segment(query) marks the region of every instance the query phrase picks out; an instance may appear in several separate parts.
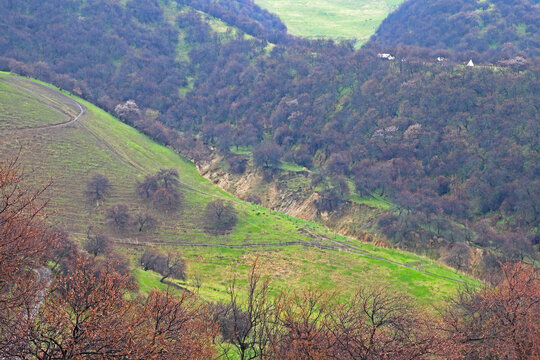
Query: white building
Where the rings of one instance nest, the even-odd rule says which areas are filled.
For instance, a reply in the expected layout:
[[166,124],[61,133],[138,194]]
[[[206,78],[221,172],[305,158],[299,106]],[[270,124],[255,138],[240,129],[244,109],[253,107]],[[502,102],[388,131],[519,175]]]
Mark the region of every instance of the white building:
[[395,57],[388,53],[379,53],[377,56],[382,59],[390,60],[394,60],[395,58]]

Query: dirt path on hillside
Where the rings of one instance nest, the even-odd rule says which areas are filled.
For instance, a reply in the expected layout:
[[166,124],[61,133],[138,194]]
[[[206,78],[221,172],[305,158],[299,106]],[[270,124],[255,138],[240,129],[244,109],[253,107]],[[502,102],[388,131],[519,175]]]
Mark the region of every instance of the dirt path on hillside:
[[[0,77],[1,81],[17,88],[31,95],[33,99],[48,107],[50,107],[67,116],[69,120],[57,123],[0,131],[0,134],[16,134],[46,131],[69,127],[77,123],[82,126],[89,134],[93,136],[98,147],[105,148],[113,154],[119,161],[135,170],[145,172],[142,167],[130,159],[127,155],[119,153],[115,148],[99,137],[98,134],[83,122],[79,122],[82,116],[86,114],[87,108],[75,100],[64,94],[43,84],[37,83],[27,79],[16,77]],[[78,111],[78,115],[69,114],[68,111],[55,103],[56,101],[68,106],[72,107],[74,111]],[[50,94],[52,99],[47,98],[44,94]],[[39,91],[32,89],[33,86],[38,87]],[[25,83],[32,86],[24,86],[20,84]]]
[[[0,81],[6,83],[34,96],[34,99],[41,103],[58,111],[68,116],[69,120],[62,122],[53,124],[41,125],[4,131],[2,133],[8,134],[10,133],[29,132],[46,130],[65,127],[71,125],[79,120],[85,113],[87,109],[78,102],[63,94],[42,84],[37,83],[26,79],[9,77],[0,77]],[[54,104],[53,100],[46,101],[40,100],[44,97],[44,93],[48,93],[58,97],[58,95],[62,95],[62,100],[67,101],[63,104],[74,106],[80,112],[74,117],[59,106]],[[21,83],[26,83],[39,88],[45,92],[41,93],[33,90],[30,86],[26,87],[21,85]]]
[[448,280],[456,282],[470,285],[471,284],[463,280],[453,278],[431,272],[427,270],[422,269],[417,266],[414,266],[407,263],[402,263],[392,260],[387,259],[376,255],[371,254],[369,251],[363,250],[353,244],[349,244],[332,239],[320,234],[315,234],[311,233],[312,235],[333,243],[337,244],[345,249],[345,251],[351,252],[361,256],[389,263],[403,267],[429,275]]

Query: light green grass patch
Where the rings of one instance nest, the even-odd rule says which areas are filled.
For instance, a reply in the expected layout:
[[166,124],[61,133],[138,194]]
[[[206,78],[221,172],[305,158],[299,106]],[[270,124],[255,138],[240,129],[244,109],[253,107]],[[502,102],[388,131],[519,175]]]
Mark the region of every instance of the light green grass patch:
[[239,155],[246,155],[251,156],[252,154],[253,147],[249,146],[231,146],[230,150],[231,152],[231,153]]
[[349,197],[349,200],[358,204],[361,204],[369,206],[374,208],[378,208],[384,210],[388,210],[392,205],[389,201],[382,198],[376,195],[370,196],[366,196],[362,197],[356,194],[354,194]]
[[402,0],[273,0],[254,0],[257,4],[278,15],[287,26],[291,34],[311,38],[356,39],[361,44],[365,42],[373,35],[380,24],[387,16],[401,4]]
[[280,169],[284,171],[297,172],[309,172],[310,170],[305,167],[294,163],[286,162],[282,162],[280,166]]
[[520,37],[524,37],[526,35],[527,29],[527,25],[524,23],[519,23],[521,24],[514,25],[515,30],[516,34]]
[[[331,251],[298,246],[272,247],[257,249],[200,248],[193,247],[180,249],[188,261],[188,276],[187,287],[193,291],[197,291],[204,297],[212,301],[222,301],[227,299],[227,291],[232,280],[236,277],[239,287],[244,289],[250,267],[257,259],[260,273],[271,278],[271,294],[276,295],[282,291],[290,292],[296,290],[301,291],[310,288],[339,293],[346,298],[354,294],[356,290],[363,286],[370,287],[381,286],[390,291],[397,291],[410,294],[423,305],[441,305],[454,295],[459,287],[454,281],[445,278],[446,274],[453,278],[469,279],[465,276],[461,276],[429,259],[403,254],[398,251],[383,249],[377,254],[393,256],[395,260],[407,260],[417,266],[435,271],[435,274],[428,274],[395,264],[342,251]],[[199,278],[200,288],[194,288],[189,278]],[[475,286],[480,283],[472,282]]]

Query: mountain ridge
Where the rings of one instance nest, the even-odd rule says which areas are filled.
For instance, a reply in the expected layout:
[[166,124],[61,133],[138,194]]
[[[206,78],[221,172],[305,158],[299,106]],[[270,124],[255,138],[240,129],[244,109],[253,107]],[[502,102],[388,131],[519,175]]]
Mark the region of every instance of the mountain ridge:
[[395,48],[399,46],[407,46],[425,48],[434,53],[433,57],[442,56],[460,61],[493,62],[508,60],[518,56],[526,58],[538,58],[540,54],[540,41],[538,25],[540,21],[540,2],[527,0],[509,1],[488,0],[484,1],[462,0],[455,1],[411,0],[406,2],[384,20],[370,41],[380,46]]

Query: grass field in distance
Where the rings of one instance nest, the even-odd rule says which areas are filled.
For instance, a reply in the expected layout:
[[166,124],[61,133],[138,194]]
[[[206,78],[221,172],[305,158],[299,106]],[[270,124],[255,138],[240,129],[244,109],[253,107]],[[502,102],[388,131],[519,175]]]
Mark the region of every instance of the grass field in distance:
[[359,44],[366,42],[374,33],[382,21],[404,1],[402,0],[254,0],[258,5],[278,15],[288,28],[289,32],[295,35],[310,38],[331,38],[339,40],[348,39],[357,39]]

